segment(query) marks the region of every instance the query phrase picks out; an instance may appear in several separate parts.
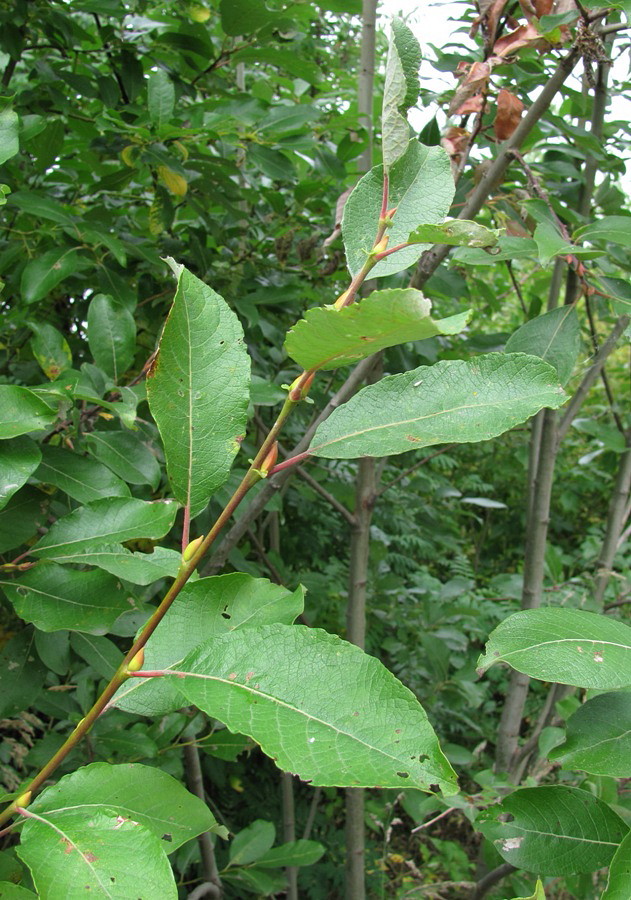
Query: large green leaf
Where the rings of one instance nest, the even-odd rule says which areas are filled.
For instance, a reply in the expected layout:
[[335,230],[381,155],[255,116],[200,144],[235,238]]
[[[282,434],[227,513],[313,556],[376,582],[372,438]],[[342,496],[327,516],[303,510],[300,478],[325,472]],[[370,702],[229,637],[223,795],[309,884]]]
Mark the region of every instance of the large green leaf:
[[606,889],[602,895],[600,900],[628,900],[629,895],[631,888],[631,831],[621,843],[610,864],[608,881]]
[[501,233],[500,229],[489,229],[472,221],[457,219],[450,219],[439,225],[423,224],[416,228],[408,237],[408,243],[431,243],[480,248],[490,248],[497,244]]
[[104,465],[88,457],[81,456],[78,452],[73,452],[45,444],[42,448],[43,459],[34,476],[43,483],[54,485],[80,503],[89,503],[96,500],[116,496],[129,497],[129,487]]
[[189,792],[172,776],[156,768],[140,764],[112,765],[98,761],[63,777],[56,785],[48,788],[34,800],[29,809],[55,822],[57,816],[72,810],[82,811],[86,819],[96,812],[107,814],[112,812],[143,825],[161,842],[163,850],[169,854],[187,841],[206,831],[214,829],[217,823],[206,804]]
[[[304,609],[304,590],[301,586],[293,593],[262,578],[254,578],[239,572],[226,575],[209,577],[186,585],[165,616],[146,648],[144,667],[149,670],[177,669],[186,655],[211,635],[228,633],[246,626],[282,622],[290,625]],[[115,705],[129,712],[144,715],[161,715],[181,707],[184,703],[178,680],[167,678],[132,678],[121,687],[115,697]]]
[[580,323],[574,306],[567,305],[552,310],[527,322],[511,335],[505,347],[506,353],[521,352],[542,358],[556,369],[561,384],[565,385],[571,376],[580,348]]
[[410,130],[407,120],[407,110],[416,103],[419,91],[419,81],[418,72],[421,62],[421,50],[418,42],[409,28],[399,18],[394,18],[392,24],[392,33],[387,54],[382,113],[382,149],[385,171],[389,170],[394,163],[405,154],[410,136]]
[[42,558],[54,558],[65,553],[108,543],[143,538],[156,540],[162,538],[172,527],[178,507],[177,503],[171,500],[147,502],[133,498],[114,497],[95,501],[57,520],[43,537],[31,548],[31,553]]
[[631,627],[605,616],[574,609],[542,608],[521,611],[504,620],[490,635],[484,654],[480,656],[477,664],[480,675],[496,662],[506,662],[518,671],[541,680],[605,690],[614,690],[631,685]]
[[32,352],[46,376],[52,380],[56,378],[66,369],[71,368],[72,364],[72,357],[69,346],[64,336],[55,328],[47,323],[30,322],[29,326],[34,334],[31,343]]
[[0,439],[12,438],[27,433],[44,429],[56,419],[57,413],[31,391],[24,387],[4,384],[0,386]]
[[21,291],[24,302],[28,304],[35,303],[42,299],[62,281],[85,265],[85,260],[78,256],[78,248],[58,247],[48,251],[28,262],[22,273],[21,284]]
[[70,636],[70,644],[75,652],[91,666],[98,675],[109,681],[123,661],[124,656],[120,649],[110,640],[103,636],[73,631]]
[[0,164],[4,164],[9,159],[19,152],[19,121],[18,116],[12,108],[7,105],[0,112]]
[[86,436],[89,450],[98,460],[126,482],[130,484],[149,484],[155,491],[160,483],[161,475],[160,464],[139,433],[123,431],[95,431]]
[[628,778],[631,772],[631,692],[616,692],[598,695],[580,706],[567,722],[565,743],[557,746],[548,754],[548,758],[561,761],[564,767],[584,770],[593,774]]
[[258,819],[236,834],[230,846],[229,857],[229,865],[246,865],[252,863],[272,848],[275,840],[275,828],[272,822]]
[[[396,207],[392,225],[387,231],[390,247],[406,242],[411,232],[421,224],[442,222],[449,211],[455,188],[448,155],[439,147],[426,147],[413,139],[405,153],[392,167],[390,174],[389,207]],[[377,230],[382,201],[383,167],[377,166],[364,176],[355,187],[344,208],[342,229],[348,267],[352,275],[357,274],[363,266],[373,245]],[[414,264],[428,244],[420,244],[399,251],[382,260],[371,270],[370,277],[380,277],[398,272]]]
[[205,507],[210,497],[226,480],[246,424],[250,362],[243,341],[242,329],[235,315],[220,296],[184,268],[171,263],[178,275],[177,292],[163,332],[155,365],[147,380],[147,389],[149,404],[161,434],[165,449],[168,473],[174,496],[195,515]]
[[36,900],[37,895],[21,886],[10,882],[0,882],[0,900],[29,900],[29,898]]
[[475,822],[481,831],[493,844],[502,857],[516,867],[544,875],[559,876],[593,871],[609,864],[620,842],[629,829],[609,806],[589,792],[566,786],[543,786],[517,790],[482,814]]
[[4,509],[10,499],[26,482],[30,476],[37,468],[41,459],[41,453],[37,443],[24,436],[0,442],[0,510]]
[[336,636],[304,626],[277,624],[244,628],[229,635],[218,635],[188,655],[178,671],[188,673],[177,685],[188,700],[232,730],[251,736],[281,769],[289,771],[316,785],[410,788],[426,789],[437,784],[447,795],[457,791],[454,772],[441,751],[427,716],[413,694],[374,658]]
[[175,89],[172,80],[164,69],[160,68],[150,74],[148,81],[148,108],[151,123],[159,127],[168,124],[172,118],[175,101]]
[[0,512],[0,554],[16,548],[34,536],[47,521],[47,498],[45,494],[27,485],[10,498],[6,506]]
[[87,895],[104,900],[131,898],[135,900],[177,900],[178,894],[172,871],[159,839],[148,828],[132,819],[112,812],[92,811],[86,817],[86,810],[69,810],[28,820],[22,830],[18,854],[30,869],[39,896],[44,900],[69,900]]
[[120,544],[111,543],[75,549],[71,548],[54,556],[58,562],[96,566],[124,580],[134,584],[147,585],[162,578],[176,576],[182,561],[181,553],[170,548],[157,547],[150,553],[132,552]]
[[64,567],[53,562],[47,561],[30,569],[15,579],[0,578],[0,585],[19,616],[46,632],[67,629],[103,634],[107,632],[116,619],[130,607],[129,596],[115,577],[103,571],[80,571]]
[[136,344],[136,330],[134,318],[129,310],[122,302],[104,294],[97,294],[90,303],[87,317],[88,329],[87,333],[90,349],[97,365],[117,383],[133,361]]
[[523,354],[502,354],[492,353],[469,360],[444,360],[430,367],[424,366],[403,374],[390,376],[362,390],[318,427],[311,448],[313,454],[328,458],[382,457],[441,443],[484,441],[496,436],[523,422],[543,407],[559,407],[566,398],[553,368],[539,359]]
[[573,234],[573,240],[605,243],[606,247],[612,242],[631,249],[631,216],[618,216],[614,215],[605,217],[595,222],[581,227]]
[[430,317],[431,302],[415,289],[395,289],[374,292],[360,302],[339,310],[333,306],[317,307],[306,312],[304,318],[298,321],[288,333],[285,345],[288,354],[305,369],[332,369],[353,363],[385,348],[409,341],[421,340],[440,334],[456,334],[463,330],[470,318],[470,311],[436,321]]
[[313,865],[325,854],[325,847],[316,841],[308,840],[297,840],[273,848],[256,860],[257,867],[270,868]]
[[238,35],[251,34],[274,21],[278,14],[270,10],[262,0],[221,0],[220,4],[221,24],[225,34],[234,36]]

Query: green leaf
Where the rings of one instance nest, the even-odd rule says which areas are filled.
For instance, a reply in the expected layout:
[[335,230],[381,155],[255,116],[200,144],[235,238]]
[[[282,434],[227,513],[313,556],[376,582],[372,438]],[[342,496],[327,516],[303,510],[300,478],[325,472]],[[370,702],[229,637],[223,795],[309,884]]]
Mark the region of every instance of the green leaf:
[[76,218],[58,201],[38,193],[25,190],[12,193],[10,198],[9,203],[16,206],[23,211],[39,218],[65,225],[72,225]]
[[584,770],[593,774],[620,777],[629,777],[631,754],[631,693],[618,692],[601,694],[587,701],[569,718],[566,728],[565,743],[557,746],[548,754],[548,758],[561,761],[564,768]]
[[235,887],[238,891],[237,896],[242,898],[245,893],[253,893],[260,897],[267,897],[276,895],[286,890],[287,883],[285,874],[261,869],[254,866],[235,868],[222,872],[222,880]]
[[169,123],[173,115],[175,100],[175,89],[172,80],[164,69],[160,68],[156,71],[151,73],[148,80],[148,107],[150,119],[153,125],[159,127]]
[[529,897],[515,898],[513,900],[546,900],[546,897],[543,885],[540,879],[537,879],[534,892]]
[[611,297],[611,303],[613,308],[617,315],[627,315],[631,314],[631,285],[628,280],[616,278],[600,276],[597,281],[599,288],[606,294]]
[[147,585],[163,578],[176,576],[182,561],[181,553],[170,548],[156,547],[151,553],[133,552],[119,544],[114,543],[80,548],[78,550],[70,549],[54,558],[60,562],[96,566],[132,584]]
[[32,554],[41,558],[54,558],[70,551],[74,552],[106,543],[126,541],[141,538],[156,540],[162,538],[172,527],[178,507],[173,500],[162,500],[147,502],[140,500],[114,497],[95,501],[57,520],[31,550]]
[[101,634],[107,632],[121,614],[130,608],[128,593],[113,576],[101,571],[79,571],[46,561],[12,580],[0,577],[0,585],[19,616],[46,632],[67,629]]
[[0,164],[4,164],[9,159],[19,152],[19,121],[18,116],[12,108],[6,106],[0,112]]
[[38,445],[24,435],[0,443],[0,510],[4,509],[12,496],[22,487],[37,468],[41,459],[41,453]]
[[571,377],[580,348],[580,323],[574,306],[566,305],[552,310],[525,323],[509,339],[505,348],[506,353],[521,352],[540,357],[555,368],[561,384],[565,385]]
[[64,630],[48,633],[36,629],[35,634],[35,644],[39,657],[46,666],[54,672],[60,675],[67,675],[71,661],[70,648],[70,636],[68,631]]
[[605,890],[601,897],[601,900],[628,900],[631,883],[631,831],[622,841],[610,864],[608,882]]
[[133,362],[136,348],[136,330],[134,318],[122,302],[104,294],[97,294],[90,303],[87,316],[88,328],[88,342],[94,359],[97,365],[117,382]]
[[10,717],[28,708],[41,691],[47,670],[35,651],[34,640],[34,630],[28,626],[11,638],[0,650],[0,677],[2,681],[2,691],[0,695],[0,717]]
[[45,524],[47,517],[47,508],[46,495],[29,486],[25,486],[9,500],[4,509],[0,510],[0,552],[3,553],[19,546],[35,535],[38,529]]
[[46,376],[52,380],[58,377],[64,370],[72,367],[72,356],[69,345],[63,335],[55,328],[47,323],[30,322],[29,326],[35,335],[30,342],[33,354]]
[[631,686],[631,627],[605,616],[575,609],[542,608],[518,612],[502,622],[490,635],[485,652],[478,660],[478,673],[481,674],[496,662],[506,662],[518,671],[538,679],[606,691]]
[[387,54],[382,113],[382,148],[384,164],[384,171],[388,172],[392,165],[406,152],[410,137],[410,130],[407,120],[407,110],[416,103],[419,91],[418,71],[421,63],[421,53],[419,44],[409,28],[401,20],[394,18],[392,24],[392,33]]
[[188,700],[232,730],[251,736],[282,770],[294,772],[315,785],[427,788],[436,783],[447,795],[457,791],[454,774],[418,701],[379,661],[333,635],[304,626],[276,624],[242,629],[230,635],[218,635],[191,653],[181,664],[180,672],[189,673],[177,685]]
[[618,244],[627,248],[631,248],[631,216],[607,216],[595,222],[579,228],[573,235],[573,240],[595,243],[601,242],[606,246],[611,243]]
[[544,875],[559,876],[593,871],[609,864],[620,842],[628,830],[624,822],[603,802],[589,792],[566,786],[542,786],[517,790],[482,814],[476,821],[476,825],[493,844],[504,860],[519,868]]
[[63,777],[56,785],[47,788],[28,808],[55,823],[57,816],[73,811],[82,812],[86,820],[96,812],[106,815],[112,812],[145,826],[160,842],[164,851],[169,854],[186,842],[206,831],[213,830],[217,823],[206,804],[188,791],[172,776],[154,767],[140,764],[112,765],[98,761]]
[[73,650],[83,659],[103,678],[109,681],[123,661],[124,655],[115,644],[108,638],[74,631],[69,638]]
[[386,377],[376,384],[364,388],[317,428],[310,453],[327,458],[382,457],[436,444],[453,442],[462,443],[488,440],[523,422],[544,407],[558,408],[567,397],[558,383],[554,369],[539,359],[522,354],[502,354],[492,353],[469,360],[446,360],[429,367],[423,366],[403,374]]
[[50,292],[62,281],[82,267],[86,263],[78,254],[77,248],[59,247],[50,250],[27,263],[23,271],[21,279],[21,289],[23,301],[27,304],[33,304],[44,298]]
[[563,255],[574,254],[577,248],[566,240],[552,223],[548,221],[542,221],[537,226],[533,236],[538,248],[539,256],[539,260],[542,266],[547,266],[551,259],[559,255]]
[[43,458],[34,476],[41,482],[54,485],[80,503],[87,504],[99,499],[117,496],[122,497],[130,497],[129,488],[107,467],[88,457],[82,456],[78,453],[43,444],[42,450]]
[[232,36],[251,34],[273,22],[278,15],[267,8],[263,0],[221,0],[220,4],[221,26],[226,34]]
[[14,385],[2,384],[0,388],[0,439],[12,438],[30,432],[43,430],[57,418],[57,413],[31,391],[24,387]]
[[92,898],[138,898],[144,900],[159,897],[163,900],[177,900],[178,895],[172,871],[159,839],[143,825],[123,816],[118,816],[111,812],[92,812],[68,810],[28,820],[22,830],[18,855],[30,869],[38,894],[46,899],[78,897],[78,887]]
[[407,239],[409,243],[460,245],[477,248],[488,248],[496,246],[501,233],[501,229],[489,229],[472,221],[456,219],[448,219],[444,223],[436,225],[421,225],[411,232]]
[[258,818],[237,834],[235,836],[230,846],[229,855],[229,866],[246,865],[255,861],[269,850],[273,846],[275,839],[275,828],[272,823]]
[[258,868],[295,867],[311,865],[317,862],[325,854],[325,847],[316,841],[306,840],[299,840],[292,842],[286,843],[270,850],[256,860]]
[[500,262],[520,259],[537,258],[537,245],[533,239],[508,236],[501,236],[491,252],[471,247],[462,247],[456,250],[452,256],[453,260],[466,265],[494,265]]
[[385,348],[409,341],[421,340],[440,334],[456,334],[463,330],[470,318],[470,311],[442,320],[435,320],[430,317],[431,302],[419,291],[411,288],[395,289],[374,292],[359,302],[339,310],[332,306],[318,307],[307,311],[304,318],[298,321],[288,333],[285,345],[288,354],[305,369],[321,369],[328,370],[353,363]]
[[126,482],[130,484],[148,484],[156,491],[161,479],[161,469],[158,461],[138,432],[118,431],[95,431],[86,436],[89,449],[98,460]]
[[244,344],[241,324],[222,298],[187,270],[169,261],[178,275],[177,292],[163,332],[156,361],[147,379],[148,401],[164,443],[169,478],[174,496],[195,515],[204,509],[213,493],[226,481],[246,425],[250,363]]
[[[317,84],[322,78],[321,70],[316,64],[291,50],[283,50],[274,48],[255,46],[251,46],[238,50],[232,54],[231,59],[236,62],[250,62],[268,64],[285,71],[295,77],[300,78],[312,84]],[[256,73],[261,71],[257,69],[252,70]]]
[[[187,654],[213,634],[225,634],[244,627],[278,622],[291,624],[304,609],[304,590],[301,586],[293,593],[262,578],[254,578],[239,572],[226,575],[208,577],[186,585],[165,616],[146,648],[144,668],[151,670],[177,669]],[[119,708],[141,715],[161,715],[181,707],[183,702],[179,680],[167,678],[131,678],[118,690],[113,702]]]
[[[396,208],[388,234],[390,247],[403,243],[420,223],[441,223],[449,211],[455,188],[448,155],[439,147],[426,147],[414,140],[409,143],[406,153],[392,167],[390,174],[389,205]],[[373,245],[377,230],[382,201],[383,166],[376,166],[360,180],[350,196],[344,208],[342,230],[348,267],[353,277],[361,270]],[[371,270],[370,277],[381,277],[398,272],[414,264],[428,245],[419,244],[402,250],[382,260]]]
[[0,900],[29,900],[29,898],[37,898],[37,895],[26,889],[16,884],[9,882],[0,882]]

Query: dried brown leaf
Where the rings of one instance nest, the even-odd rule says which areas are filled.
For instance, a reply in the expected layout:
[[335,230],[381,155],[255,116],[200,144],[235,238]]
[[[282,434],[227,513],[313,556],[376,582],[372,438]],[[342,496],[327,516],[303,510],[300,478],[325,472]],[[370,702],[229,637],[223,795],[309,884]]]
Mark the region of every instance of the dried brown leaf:
[[513,133],[519,124],[524,107],[524,105],[518,97],[506,89],[501,89],[498,95],[497,102],[497,111],[494,123],[494,132],[498,141],[503,141],[508,139]]

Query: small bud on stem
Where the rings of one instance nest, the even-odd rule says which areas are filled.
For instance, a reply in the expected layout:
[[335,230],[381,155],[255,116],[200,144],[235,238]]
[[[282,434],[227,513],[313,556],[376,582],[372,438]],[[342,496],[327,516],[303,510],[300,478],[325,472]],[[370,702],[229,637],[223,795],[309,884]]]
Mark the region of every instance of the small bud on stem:
[[259,471],[262,477],[266,478],[275,464],[278,457],[278,444],[275,440],[259,468]]
[[144,664],[145,655],[144,648],[141,648],[127,665],[126,670],[128,673],[137,672],[141,669]]
[[184,563],[190,561],[201,544],[205,536],[202,535],[190,542],[185,548],[182,554],[182,559]]

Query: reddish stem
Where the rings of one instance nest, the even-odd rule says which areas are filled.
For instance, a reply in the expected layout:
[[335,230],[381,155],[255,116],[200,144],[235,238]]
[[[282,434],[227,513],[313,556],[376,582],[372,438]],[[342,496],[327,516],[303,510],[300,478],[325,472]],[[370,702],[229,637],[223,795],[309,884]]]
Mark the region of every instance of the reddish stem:
[[282,462],[277,464],[269,471],[268,476],[274,475],[278,472],[290,467],[298,464],[305,460],[311,456],[311,451],[308,450],[287,459]]

